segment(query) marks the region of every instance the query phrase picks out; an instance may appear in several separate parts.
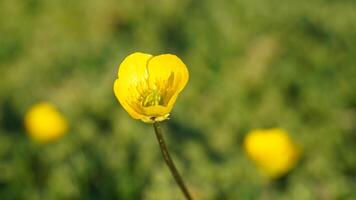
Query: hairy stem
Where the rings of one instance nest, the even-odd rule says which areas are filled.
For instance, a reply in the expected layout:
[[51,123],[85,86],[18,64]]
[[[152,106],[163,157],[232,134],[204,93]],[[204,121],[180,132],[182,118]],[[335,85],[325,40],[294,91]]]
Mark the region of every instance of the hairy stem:
[[158,122],[153,123],[153,124],[156,136],[164,159],[168,167],[176,182],[180,188],[187,200],[191,200],[193,199],[188,190],[183,180],[177,170],[171,158],[166,145],[164,139],[161,128],[160,127],[159,122]]

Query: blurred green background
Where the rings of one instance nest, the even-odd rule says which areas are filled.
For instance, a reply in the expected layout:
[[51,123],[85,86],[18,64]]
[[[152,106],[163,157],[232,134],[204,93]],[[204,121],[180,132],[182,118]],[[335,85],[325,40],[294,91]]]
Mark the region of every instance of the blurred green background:
[[[169,120],[163,123],[168,146],[180,171],[197,199],[356,199],[356,2],[352,0],[265,0],[227,0],[213,1],[177,0],[117,1],[79,0],[75,1],[63,0],[1,0],[0,8],[0,199],[129,199],[166,200],[183,198],[163,161],[151,126],[130,118],[115,98],[112,89],[117,73],[117,65],[130,53],[140,51],[153,54],[170,53],[178,55],[188,66],[190,73],[190,80],[186,88],[179,97]],[[242,141],[247,132],[255,128],[265,128],[282,127],[289,131],[294,141],[303,147],[303,158],[296,168],[287,176],[271,183],[263,177],[242,151]],[[55,103],[70,122],[70,130],[64,138],[51,144],[37,145],[29,139],[23,126],[23,116],[31,105],[43,100]]]

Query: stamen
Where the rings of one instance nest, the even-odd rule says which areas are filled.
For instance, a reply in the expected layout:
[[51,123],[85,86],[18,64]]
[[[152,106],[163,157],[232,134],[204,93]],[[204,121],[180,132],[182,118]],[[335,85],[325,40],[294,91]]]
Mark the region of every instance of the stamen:
[[147,107],[159,105],[162,105],[163,103],[163,99],[159,91],[158,90],[154,90],[152,91],[145,97],[144,98],[142,102],[142,106]]
[[140,107],[140,106],[144,107],[157,106],[157,105],[166,106],[174,93],[173,90],[174,77],[174,73],[171,73],[168,79],[169,80],[165,80],[157,79],[151,86],[149,83],[148,79],[143,80],[137,83],[136,86],[137,95],[135,99],[138,105],[136,106]]

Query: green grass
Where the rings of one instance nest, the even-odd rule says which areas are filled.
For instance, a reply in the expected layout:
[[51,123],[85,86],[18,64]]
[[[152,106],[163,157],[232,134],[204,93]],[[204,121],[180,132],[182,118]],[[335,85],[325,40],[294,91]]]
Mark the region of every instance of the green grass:
[[[152,127],[129,117],[116,100],[112,91],[113,83],[117,75],[117,67],[124,57],[137,50],[153,54],[172,53],[177,55],[189,66],[190,80],[186,88],[179,97],[169,120],[163,124],[169,148],[178,167],[195,197],[202,199],[356,199],[356,91],[356,2],[348,0],[277,1],[273,0],[262,1],[252,0],[220,1],[166,0],[134,2],[129,0],[117,1],[79,0],[75,1],[2,0],[0,7],[0,199],[183,199],[161,157]],[[246,157],[241,146],[244,135],[252,128],[281,127],[287,129],[295,141],[303,147],[303,158],[299,164],[288,176],[269,184]],[[60,141],[47,145],[35,145],[27,138],[22,123],[24,114],[31,105],[42,100],[51,101],[59,107],[70,123],[70,133]]]

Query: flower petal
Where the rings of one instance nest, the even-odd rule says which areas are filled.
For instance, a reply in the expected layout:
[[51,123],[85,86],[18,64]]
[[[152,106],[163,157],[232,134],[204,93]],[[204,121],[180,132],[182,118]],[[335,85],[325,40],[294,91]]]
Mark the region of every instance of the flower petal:
[[146,116],[154,117],[158,117],[167,115],[170,111],[167,107],[158,105],[155,106],[145,107],[143,109]]
[[152,58],[153,55],[136,52],[126,57],[119,67],[118,74],[118,79],[115,80],[114,87],[114,91],[115,95],[121,104],[124,108],[133,118],[138,119],[142,119],[143,116],[140,107],[136,106],[135,102],[140,95],[137,86],[148,77],[147,67],[147,63],[150,58]]
[[184,88],[189,78],[189,74],[186,66],[177,56],[170,54],[164,54],[156,56],[155,56],[151,59],[148,62],[149,83],[152,85],[152,84],[156,84],[157,81],[167,80],[167,81],[171,79],[173,73],[173,79],[172,88],[168,88],[166,89],[171,89],[178,93]]
[[136,83],[143,79],[148,77],[147,64],[148,60],[152,58],[152,55],[138,52],[134,52],[136,53],[131,54],[125,58],[123,62],[120,64],[118,72],[118,78],[125,82],[129,85],[135,84]]
[[130,115],[132,117],[135,119],[142,119],[144,116],[134,109],[138,109],[137,108],[133,108],[128,102],[128,95],[130,95],[130,91],[123,88],[122,85],[124,85],[124,83],[118,79],[116,79],[114,83],[114,91],[115,95],[123,107]]

